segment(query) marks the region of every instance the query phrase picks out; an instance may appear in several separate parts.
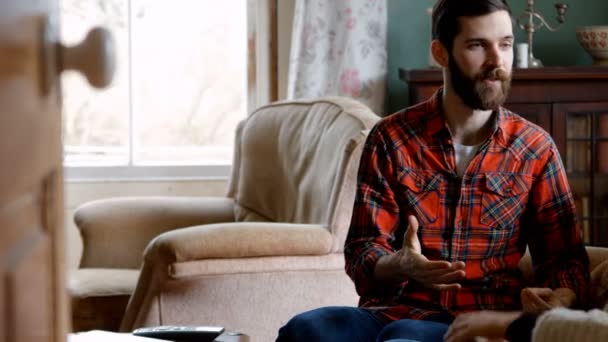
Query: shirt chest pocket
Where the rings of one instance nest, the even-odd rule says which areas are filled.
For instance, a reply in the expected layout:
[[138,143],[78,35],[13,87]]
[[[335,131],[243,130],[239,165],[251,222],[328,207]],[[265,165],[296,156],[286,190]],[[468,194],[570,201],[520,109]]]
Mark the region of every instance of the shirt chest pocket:
[[405,202],[405,206],[410,213],[414,213],[422,225],[426,223],[431,223],[436,221],[438,216],[440,199],[439,193],[442,177],[438,174],[434,174],[430,172],[418,171],[413,171],[404,171],[399,178],[399,196]]
[[482,224],[492,227],[512,229],[516,223],[523,214],[526,208],[528,201],[528,196],[531,189],[532,181],[532,177],[527,175],[500,173],[486,173],[485,178],[483,183],[484,187],[482,195],[480,220]]

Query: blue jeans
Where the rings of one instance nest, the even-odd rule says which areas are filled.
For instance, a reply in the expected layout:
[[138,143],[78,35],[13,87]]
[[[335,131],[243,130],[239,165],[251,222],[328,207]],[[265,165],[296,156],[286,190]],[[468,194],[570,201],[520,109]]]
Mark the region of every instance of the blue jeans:
[[313,342],[318,341],[339,342],[343,341],[382,342],[390,340],[400,341],[441,342],[449,324],[430,321],[404,319],[388,323],[382,320],[366,309],[351,307],[325,307],[298,314],[279,330],[277,342]]

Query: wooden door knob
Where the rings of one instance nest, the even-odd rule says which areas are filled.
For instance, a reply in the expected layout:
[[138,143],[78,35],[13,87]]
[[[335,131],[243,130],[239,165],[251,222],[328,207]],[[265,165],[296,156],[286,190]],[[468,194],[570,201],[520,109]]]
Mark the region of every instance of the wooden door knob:
[[106,29],[97,27],[91,30],[80,44],[72,47],[68,47],[61,45],[59,51],[60,54],[59,59],[60,71],[71,70],[75,70],[84,74],[90,84],[97,88],[103,88],[107,86],[111,83],[115,70],[116,65],[115,46],[112,34]]

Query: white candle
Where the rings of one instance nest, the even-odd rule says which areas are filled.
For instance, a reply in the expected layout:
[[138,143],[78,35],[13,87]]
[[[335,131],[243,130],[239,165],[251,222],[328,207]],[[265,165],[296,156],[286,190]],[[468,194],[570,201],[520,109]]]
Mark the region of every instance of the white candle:
[[528,64],[529,48],[527,43],[517,43],[515,47],[515,66],[518,68],[528,68]]

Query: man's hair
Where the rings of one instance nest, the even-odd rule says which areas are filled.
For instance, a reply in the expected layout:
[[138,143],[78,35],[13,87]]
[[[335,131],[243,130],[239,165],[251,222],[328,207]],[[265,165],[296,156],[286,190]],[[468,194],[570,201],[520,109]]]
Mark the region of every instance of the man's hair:
[[505,0],[438,0],[433,8],[432,17],[432,38],[439,40],[450,52],[455,38],[459,33],[461,29],[457,18],[468,16],[480,16],[492,13],[501,10],[505,10],[512,16],[511,9]]

